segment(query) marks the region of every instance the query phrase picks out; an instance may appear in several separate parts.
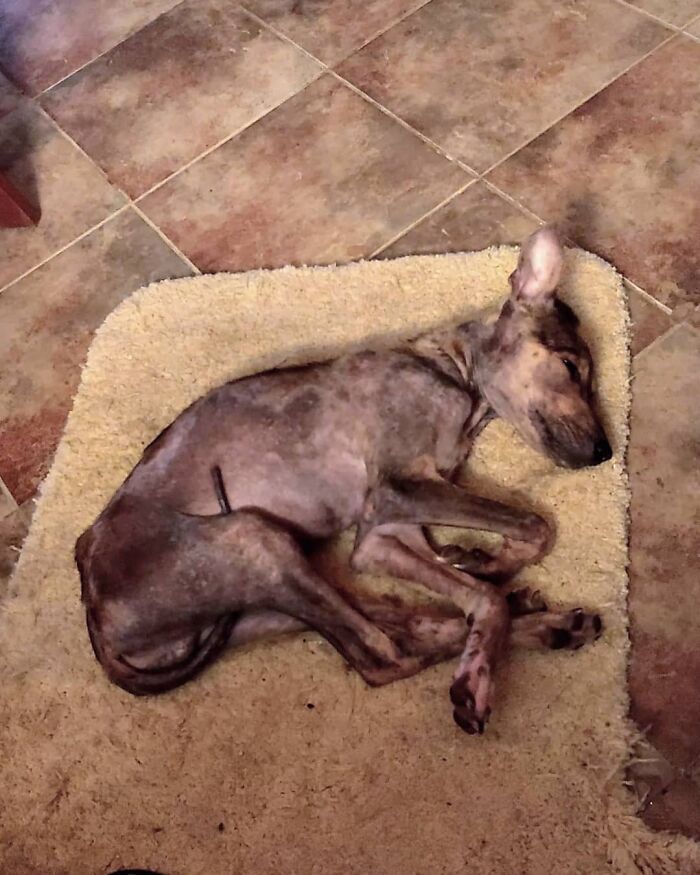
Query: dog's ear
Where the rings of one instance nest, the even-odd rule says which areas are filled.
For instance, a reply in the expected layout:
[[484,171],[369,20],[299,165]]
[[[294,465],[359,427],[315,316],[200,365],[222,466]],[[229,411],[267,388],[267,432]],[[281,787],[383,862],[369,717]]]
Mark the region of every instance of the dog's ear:
[[513,299],[520,303],[535,305],[542,304],[552,299],[560,278],[563,264],[563,250],[558,234],[552,226],[546,226],[533,233],[522,246],[517,269],[510,276]]

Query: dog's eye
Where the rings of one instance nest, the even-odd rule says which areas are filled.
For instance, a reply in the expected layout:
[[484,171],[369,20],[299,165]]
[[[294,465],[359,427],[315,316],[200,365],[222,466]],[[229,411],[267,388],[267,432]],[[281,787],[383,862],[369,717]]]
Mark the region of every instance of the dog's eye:
[[561,360],[567,369],[572,380],[577,383],[580,381],[580,375],[578,370],[575,364],[570,360],[565,358]]

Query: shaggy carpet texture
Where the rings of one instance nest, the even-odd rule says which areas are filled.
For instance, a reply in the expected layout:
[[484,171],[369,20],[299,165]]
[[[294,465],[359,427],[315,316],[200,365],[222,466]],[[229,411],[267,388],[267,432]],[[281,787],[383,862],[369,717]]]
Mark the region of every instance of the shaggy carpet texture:
[[[485,737],[468,737],[453,724],[448,694],[452,665],[442,665],[383,689],[368,689],[319,636],[310,633],[227,653],[198,680],[168,695],[137,700],[107,682],[89,646],[72,552],[76,538],[94,519],[152,439],[192,400],[219,383],[278,365],[325,359],[342,351],[414,335],[439,324],[465,319],[504,300],[517,251],[504,247],[471,254],[213,276],[162,282],[137,292],[108,318],[93,341],[70,418],[0,616],[0,787],[0,869],[13,875],[93,875],[121,867],[151,867],[169,875],[300,873],[462,873],[473,875],[699,873],[698,846],[679,837],[650,833],[634,815],[635,801],[621,781],[636,735],[627,718],[626,532],[628,496],[624,464],[629,400],[628,318],[621,280],[607,264],[582,251],[568,251],[561,296],[576,308],[595,357],[603,415],[616,452],[613,462],[592,470],[563,471],[525,446],[501,421],[487,427],[461,477],[474,491],[539,509],[556,520],[559,535],[552,554],[520,576],[554,603],[600,609],[606,625],[602,640],[576,653],[510,652],[500,666],[494,715]],[[343,564],[326,555],[328,574]]]

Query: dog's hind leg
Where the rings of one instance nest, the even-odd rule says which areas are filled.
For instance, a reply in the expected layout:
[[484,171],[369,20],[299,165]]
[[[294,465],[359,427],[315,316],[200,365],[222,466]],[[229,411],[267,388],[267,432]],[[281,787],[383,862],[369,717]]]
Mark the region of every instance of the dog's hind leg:
[[456,722],[468,733],[483,732],[490,713],[493,690],[493,672],[508,632],[509,612],[505,597],[493,587],[448,566],[437,563],[419,527],[400,525],[382,525],[368,532],[356,547],[353,556],[353,567],[373,573],[383,573],[418,582],[453,602],[463,612],[468,630],[466,641],[450,692]]
[[275,610],[295,618],[323,635],[362,676],[369,685],[378,686],[416,674],[426,667],[444,658],[446,654],[433,652],[414,654],[405,653],[389,635],[349,603],[342,594],[316,573],[301,555],[301,561],[286,569],[283,585],[276,588],[267,602]]
[[384,683],[419,671],[427,662],[423,658],[406,658],[388,636],[355,609],[310,566],[292,534],[283,525],[256,511],[240,511],[213,517],[197,517],[168,512],[140,500],[126,498],[114,504],[79,542],[76,554],[81,573],[89,632],[96,655],[113,681],[135,694],[163,692],[187,681],[220,652],[237,620],[250,610],[269,609],[289,615],[321,632],[371,684]]
[[[460,655],[464,649],[469,629],[464,613],[449,604],[410,603],[395,596],[376,595],[343,586],[342,594],[351,605],[390,637],[404,655],[422,655],[444,660]],[[576,649],[597,639],[602,633],[602,621],[599,615],[576,608],[572,610],[549,610],[540,597],[534,598],[530,590],[518,590],[508,594],[507,601],[511,616],[509,645],[526,649]],[[265,608],[245,612],[235,623],[228,642],[230,648],[243,647],[257,641],[311,630],[307,624],[289,615]]]

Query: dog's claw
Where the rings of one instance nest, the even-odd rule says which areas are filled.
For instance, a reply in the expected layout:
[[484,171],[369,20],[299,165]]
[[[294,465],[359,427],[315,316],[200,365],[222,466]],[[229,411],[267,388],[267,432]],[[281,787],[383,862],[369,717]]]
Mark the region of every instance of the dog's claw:
[[491,712],[491,708],[489,704],[492,694],[492,686],[491,675],[482,651],[470,658],[468,664],[460,666],[459,672],[450,688],[450,698],[454,707],[453,716],[457,725],[469,734],[484,734]]
[[473,706],[456,706],[453,712],[453,717],[457,725],[468,734],[472,735],[474,734],[483,735],[488,724],[491,709],[487,708],[483,718],[475,717]]
[[592,619],[595,635],[596,641],[602,633],[603,624],[600,615],[595,614]]
[[476,734],[477,730],[472,722],[473,720],[472,714],[467,708],[455,708],[453,712],[453,717],[456,723],[462,730],[471,735]]

